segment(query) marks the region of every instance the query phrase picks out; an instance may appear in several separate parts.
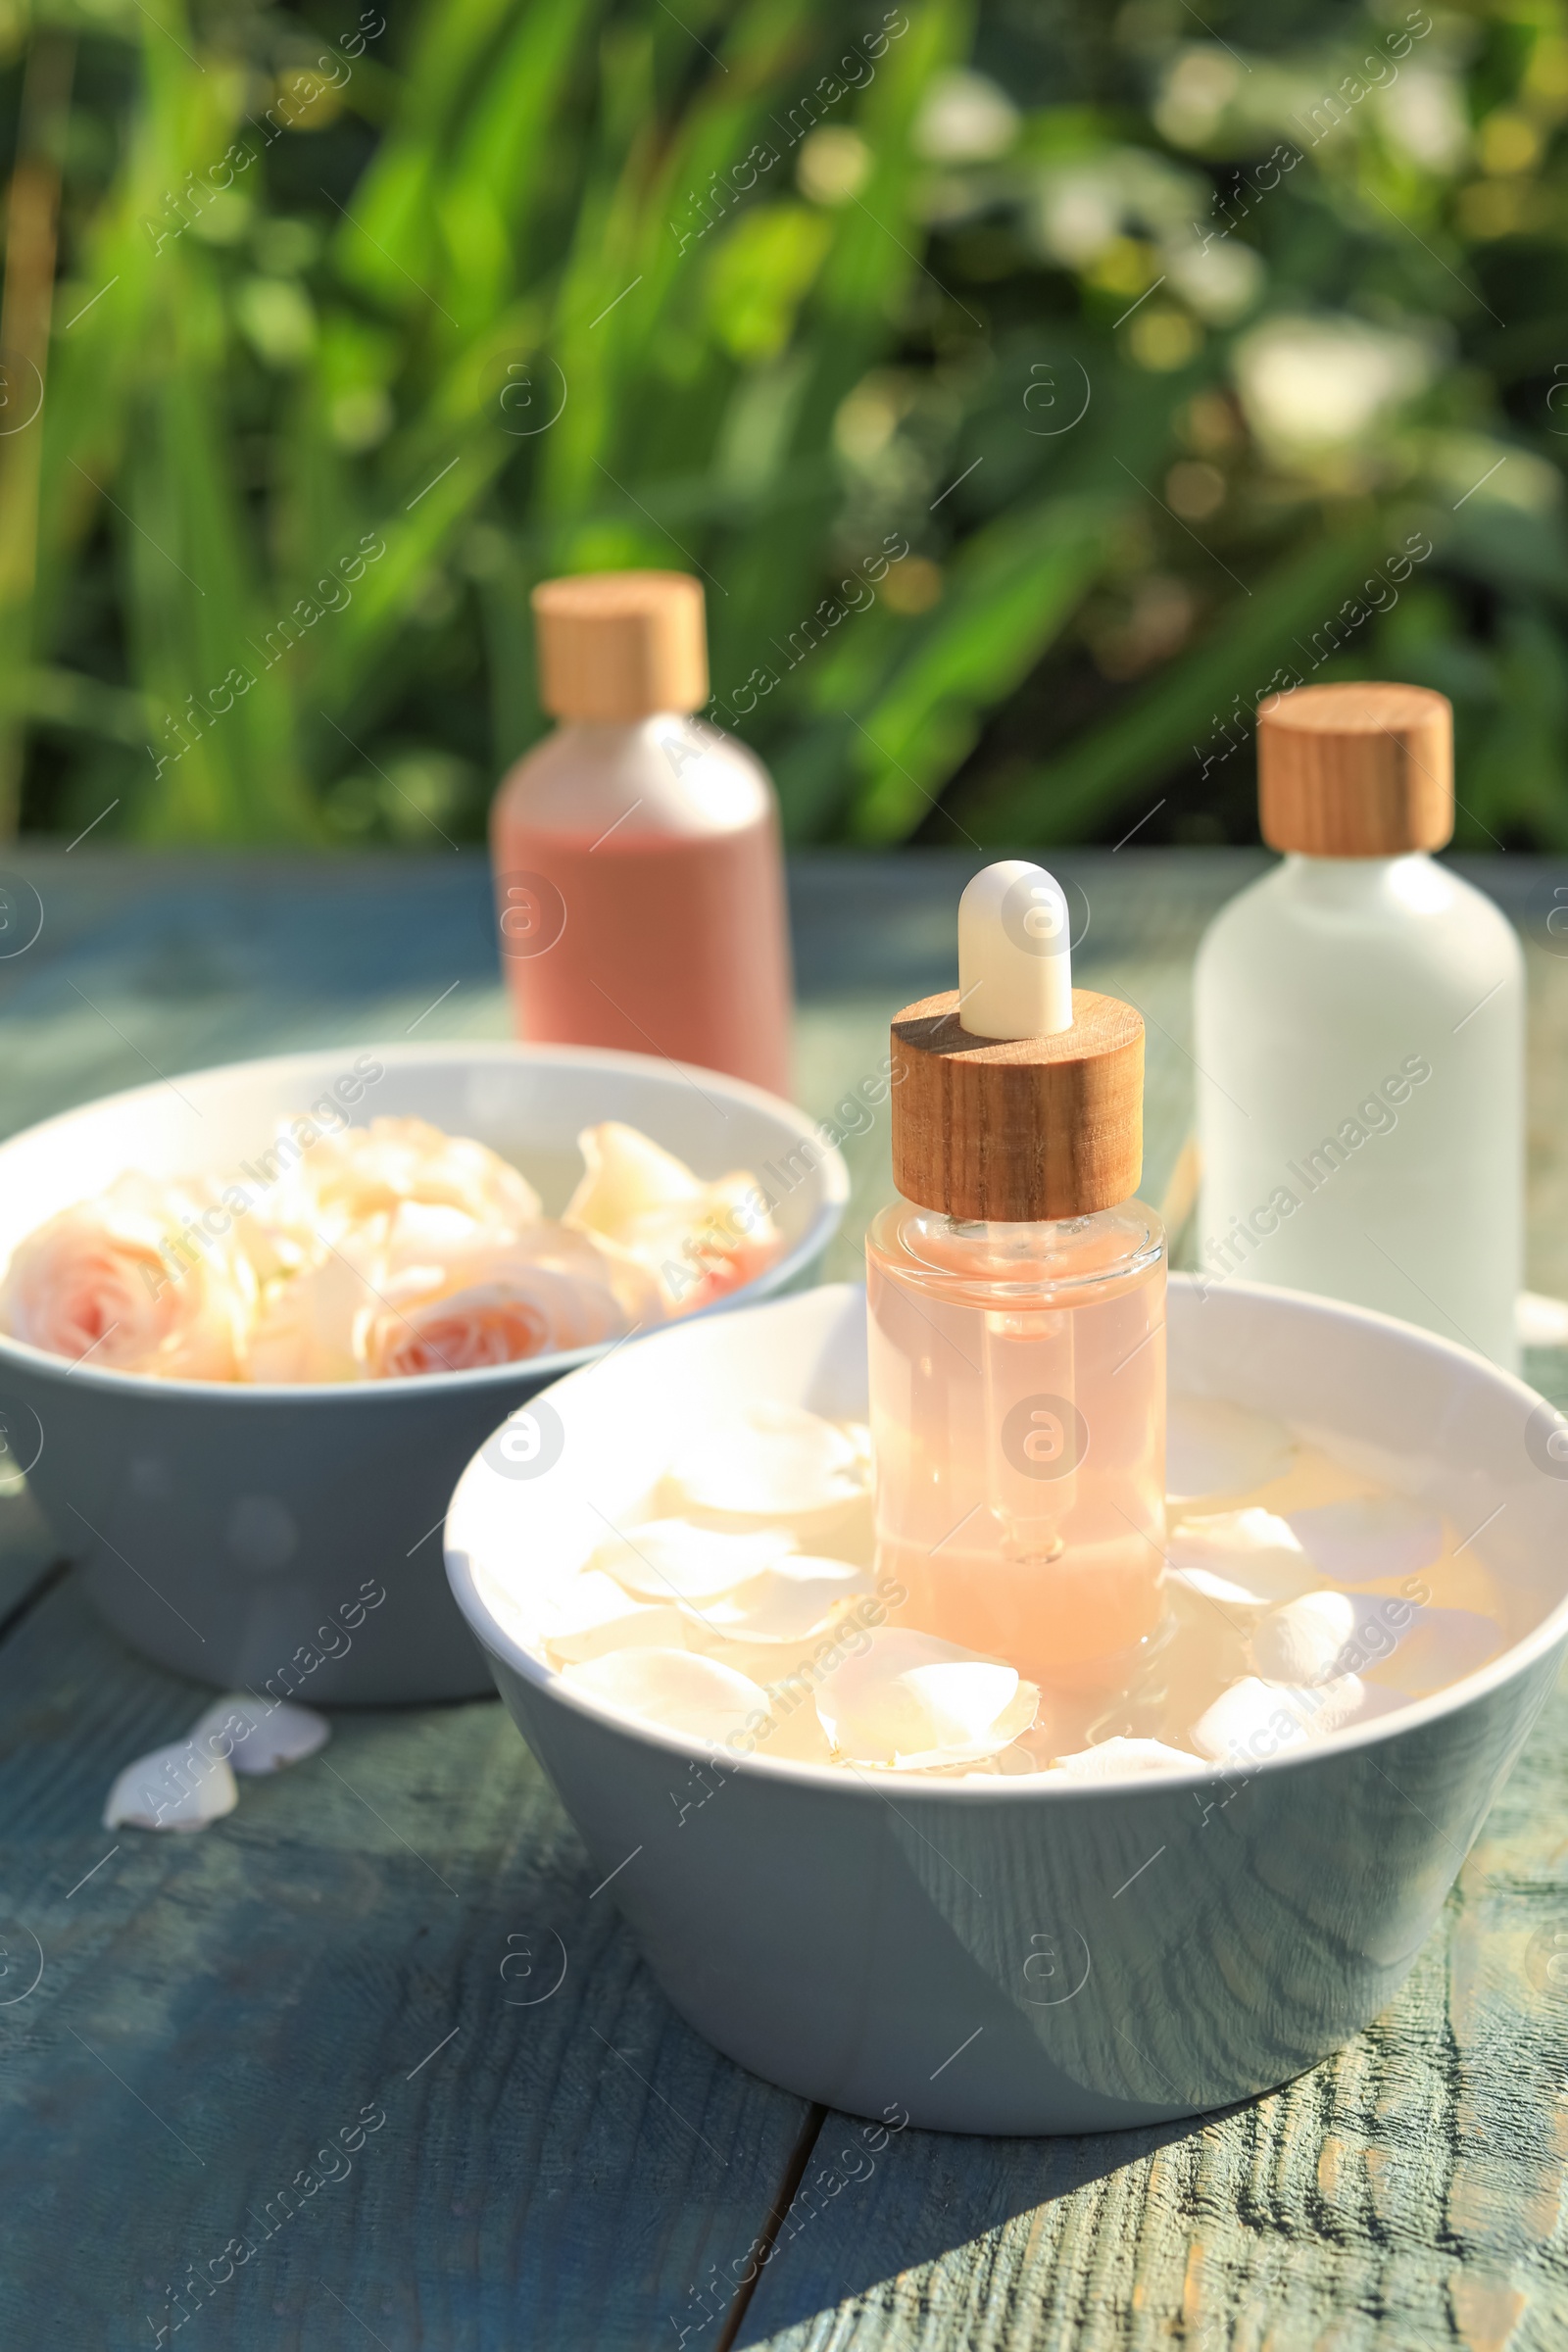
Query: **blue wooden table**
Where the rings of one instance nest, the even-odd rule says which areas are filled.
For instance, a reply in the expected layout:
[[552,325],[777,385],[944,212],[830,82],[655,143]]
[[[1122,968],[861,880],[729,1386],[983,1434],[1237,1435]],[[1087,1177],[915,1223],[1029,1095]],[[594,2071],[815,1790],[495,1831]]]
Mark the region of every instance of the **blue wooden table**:
[[[1568,1706],[1549,1708],[1398,2001],[1347,2050],[1274,2095],[1195,2124],[1074,2141],[987,2141],[903,2132],[864,2170],[842,2118],[756,2081],[711,2051],[664,2005],[538,1770],[497,1703],[338,1716],[322,1756],[244,1791],[238,1811],[195,1838],[101,1830],[104,1794],[124,1762],[188,1729],[204,1693],[131,1656],[96,1621],[22,1497],[0,1508],[0,2347],[260,2347],[513,2352],[730,2347],[1201,2347],[1203,2352],[1531,2352],[1568,2342],[1563,2167],[1568,2151]],[[253,1053],[379,1039],[507,1034],[480,859],[138,858],[83,849],[11,856],[12,903],[37,892],[42,932],[0,965],[0,1125],[9,1130],[102,1091]],[[891,1010],[952,981],[954,903],[972,859],[802,860],[793,877],[801,997],[799,1095],[825,1115],[879,1066]],[[1190,1116],[1189,964],[1203,922],[1259,862],[1243,853],[1064,857],[1083,973],[1137,1000],[1149,1019],[1149,1198],[1169,1186]],[[1533,995],[1532,1284],[1568,1293],[1568,963],[1545,924],[1557,876],[1513,857],[1480,872],[1528,935]],[[830,1272],[855,1272],[864,1219],[888,1193],[886,1127],[870,1121],[848,1140],[856,1198]],[[1555,1394],[1565,1367],[1543,1356],[1532,1369]]]

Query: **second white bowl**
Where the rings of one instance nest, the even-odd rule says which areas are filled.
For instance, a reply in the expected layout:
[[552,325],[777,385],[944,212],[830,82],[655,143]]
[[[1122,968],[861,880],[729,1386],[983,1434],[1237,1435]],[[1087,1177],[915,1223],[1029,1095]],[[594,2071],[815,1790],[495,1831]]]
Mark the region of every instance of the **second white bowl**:
[[1168,1294],[1173,1386],[1249,1403],[1474,1530],[1531,1633],[1454,1687],[1307,1748],[1118,1784],[873,1775],[755,1755],[741,1760],[622,1716],[564,1684],[531,1654],[525,1564],[576,1561],[645,1494],[690,1429],[752,1401],[795,1402],[831,1417],[865,1413],[864,1294],[839,1285],[656,1339],[564,1380],[547,1398],[564,1439],[551,1475],[510,1484],[481,1456],[464,1473],[447,1525],[449,1574],[514,1720],[543,1763],[670,2002],[721,2051],[800,2095],[875,2118],[902,2108],[917,2125],[983,2132],[1084,2132],[1182,2117],[1278,2085],[1347,2039],[1383,2008],[1408,1972],[1558,1670],[1568,1639],[1568,1467],[1547,1446],[1565,1423],[1519,1382],[1432,1335],[1333,1302],[1230,1283],[1203,1299],[1189,1277]]

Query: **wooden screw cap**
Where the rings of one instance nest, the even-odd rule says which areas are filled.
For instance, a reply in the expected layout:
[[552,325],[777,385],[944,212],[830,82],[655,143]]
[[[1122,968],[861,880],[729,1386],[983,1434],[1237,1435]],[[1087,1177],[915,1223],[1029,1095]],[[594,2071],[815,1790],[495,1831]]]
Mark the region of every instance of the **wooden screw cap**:
[[575,575],[543,582],[532,591],[541,703],[554,715],[564,719],[629,722],[662,711],[693,712],[709,699],[704,598],[701,583],[689,574],[648,570]]
[[1260,824],[1264,840],[1276,850],[1335,858],[1388,857],[1442,848],[1453,830],[1451,706],[1443,694],[1429,689],[1391,683],[1346,683],[1298,688],[1271,698],[1259,706],[1257,744]]
[[958,992],[951,991],[907,1005],[891,1025],[894,1183],[906,1200],[963,1220],[1025,1222],[1073,1217],[1115,1205],[1135,1195],[1142,1174],[1144,1024],[1138,1010],[1113,997],[1073,989],[1071,1027],[1044,1037],[995,1041],[971,1036],[957,1018]]

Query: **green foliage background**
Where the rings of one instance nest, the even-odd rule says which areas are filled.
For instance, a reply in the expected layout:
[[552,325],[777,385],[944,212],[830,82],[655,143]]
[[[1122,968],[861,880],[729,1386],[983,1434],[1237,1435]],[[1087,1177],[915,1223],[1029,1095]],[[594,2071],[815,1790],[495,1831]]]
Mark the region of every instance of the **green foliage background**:
[[0,406],[0,819],[106,840],[435,844],[479,837],[496,776],[538,733],[526,600],[541,576],[621,564],[700,567],[708,587],[715,706],[773,764],[796,840],[1251,839],[1250,707],[1284,676],[1396,675],[1441,685],[1460,717],[1460,842],[1568,848],[1568,547],[1561,505],[1568,406],[1568,26],[1560,0],[1370,10],[1310,0],[1149,0],[841,5],[841,0],[318,0],[290,11],[255,0],[0,0],[10,188]]

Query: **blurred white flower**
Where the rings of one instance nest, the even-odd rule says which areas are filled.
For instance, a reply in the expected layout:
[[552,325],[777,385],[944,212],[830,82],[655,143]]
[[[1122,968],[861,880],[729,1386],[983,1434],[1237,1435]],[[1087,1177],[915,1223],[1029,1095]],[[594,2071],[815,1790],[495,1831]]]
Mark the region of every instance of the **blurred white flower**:
[[949,164],[989,161],[1009,150],[1016,136],[1020,120],[1017,108],[994,80],[972,71],[955,70],[938,74],[930,84],[913,130],[914,150],[928,161]]
[[1083,268],[1093,263],[1119,233],[1123,206],[1108,174],[1095,166],[1049,174],[1041,182],[1038,199],[1038,231],[1040,240],[1054,257],[1071,267]]
[[1456,76],[1437,67],[1408,65],[1397,81],[1374,93],[1380,119],[1390,140],[1415,162],[1434,172],[1450,173],[1458,170],[1469,155],[1471,139],[1462,87]]
[[1237,91],[1241,70],[1233,56],[1207,43],[1183,49],[1167,73],[1152,111],[1155,126],[1173,145],[1193,147],[1202,146],[1213,132],[1225,109]]
[[1563,480],[1553,465],[1526,450],[1480,434],[1453,433],[1436,437],[1430,447],[1427,467],[1452,503],[1461,503],[1470,508],[1498,504],[1522,513],[1542,514],[1561,505]]
[[1193,220],[1210,205],[1207,183],[1147,151],[1123,147],[1082,163],[1053,168],[1042,172],[1036,185],[1030,226],[1035,241],[1051,257],[1077,270],[1093,265],[1117,238],[1127,233],[1150,235],[1171,244],[1193,239]]
[[1197,240],[1174,242],[1163,255],[1168,281],[1198,315],[1210,323],[1226,324],[1246,314],[1257,302],[1267,275],[1258,252],[1238,237],[1222,237],[1202,246]]
[[1233,363],[1238,391],[1250,426],[1260,443],[1280,456],[1305,456],[1343,449],[1363,440],[1392,413],[1426,387],[1435,369],[1431,346],[1412,334],[1379,328],[1349,317],[1313,318],[1285,316],[1273,318],[1250,330],[1236,347]]
[[867,143],[854,130],[844,126],[825,125],[811,131],[802,143],[797,164],[797,182],[809,199],[823,205],[836,205],[850,201],[858,194],[870,173],[872,159]]

